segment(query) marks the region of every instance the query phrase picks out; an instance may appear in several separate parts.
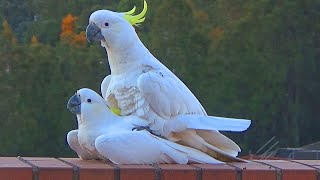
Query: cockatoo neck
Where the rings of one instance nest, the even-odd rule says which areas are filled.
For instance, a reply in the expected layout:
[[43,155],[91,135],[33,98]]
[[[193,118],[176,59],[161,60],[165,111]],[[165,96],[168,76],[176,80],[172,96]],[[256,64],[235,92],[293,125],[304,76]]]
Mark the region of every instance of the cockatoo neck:
[[117,75],[122,73],[129,72],[136,69],[143,64],[147,63],[148,59],[150,59],[150,54],[152,56],[149,51],[140,40],[136,33],[135,37],[130,40],[127,44],[122,47],[125,47],[120,49],[118,48],[112,48],[112,46],[104,46],[106,50],[108,55],[108,59],[111,71],[111,74]]
[[84,113],[81,113],[79,122],[78,123],[79,129],[82,128],[99,129],[103,128],[102,129],[107,127],[118,122],[118,119],[119,117],[115,115],[108,109],[100,110],[102,109],[96,109],[93,111],[88,112]]

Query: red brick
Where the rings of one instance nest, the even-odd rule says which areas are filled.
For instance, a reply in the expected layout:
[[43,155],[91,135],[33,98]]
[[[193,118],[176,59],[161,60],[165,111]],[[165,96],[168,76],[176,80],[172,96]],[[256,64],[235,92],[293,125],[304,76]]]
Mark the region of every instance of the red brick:
[[161,168],[161,172],[162,180],[196,180],[197,178],[197,168],[194,167],[190,165],[186,165],[168,164],[162,164],[157,167]]
[[32,167],[29,165],[21,161],[15,157],[0,157],[0,180],[32,180]]
[[115,178],[115,174],[114,172],[115,168],[111,166],[100,161],[94,160],[83,160],[79,158],[59,158],[63,161],[65,161],[76,166],[79,170],[79,179],[82,180],[114,180]]
[[236,180],[237,173],[235,167],[232,167],[225,164],[193,164],[191,165],[202,169],[202,180],[222,180],[220,179],[227,180]]
[[117,165],[120,169],[120,179],[123,180],[154,180],[156,176],[156,168],[153,167],[148,165]]
[[[251,180],[255,179],[264,180],[273,180],[277,179],[277,172],[281,175],[280,180],[316,180],[318,170],[320,173],[320,160],[295,160],[291,161],[277,160],[256,160],[255,162],[243,163],[232,163],[216,165],[202,164],[181,165],[171,164],[163,164],[156,167],[145,165],[115,165],[93,160],[81,160],[78,158],[63,158],[59,159],[51,158],[23,158],[19,159],[12,157],[0,157],[0,180],[30,180],[38,178],[40,180],[70,180],[74,179],[87,180],[111,180],[118,179],[125,180],[129,179],[136,180],[144,179],[183,180],[193,180],[200,179],[200,171],[203,180],[218,180],[216,179],[233,180],[237,179],[246,180]],[[243,177],[237,177],[241,175]]]
[[257,160],[257,162],[262,162],[278,168],[281,169],[282,173],[282,180],[316,180],[317,178],[317,170],[313,168],[297,163],[288,161],[280,160]]
[[228,163],[240,169],[241,171],[242,176],[242,180],[252,180],[256,179],[271,180],[275,180],[277,176],[277,174],[276,169],[271,167],[267,165],[262,164],[253,162],[249,162],[245,163]]
[[48,158],[30,157],[23,157],[23,159],[36,166],[39,168],[38,172],[39,180],[71,180],[73,176],[73,168],[70,166],[54,158]]

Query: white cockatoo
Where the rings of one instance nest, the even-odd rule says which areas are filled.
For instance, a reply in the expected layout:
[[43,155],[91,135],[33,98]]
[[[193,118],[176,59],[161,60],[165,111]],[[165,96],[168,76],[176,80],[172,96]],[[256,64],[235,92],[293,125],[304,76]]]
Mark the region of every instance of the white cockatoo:
[[169,141],[156,136],[145,130],[138,131],[133,129],[137,127],[148,125],[146,121],[134,116],[119,116],[111,112],[107,105],[106,101],[99,95],[91,89],[84,88],[77,91],[75,95],[70,98],[67,106],[69,110],[77,115],[78,125],[78,130],[70,131],[67,136],[68,143],[72,149],[76,151],[79,157],[86,159],[100,159],[109,160],[117,164],[143,164],[166,163],[174,163],[185,164],[189,162],[198,163],[207,163],[214,164],[223,162],[217,160],[206,154],[198,150],[178,144]]
[[[231,120],[235,127],[232,131],[244,131],[250,126],[251,120],[235,119],[209,116],[198,100],[182,81],[150,53],[140,40],[133,26],[138,24],[144,21],[147,8],[146,2],[144,0],[144,8],[140,14],[134,16],[135,6],[131,11],[122,13],[105,10],[97,10],[90,15],[89,24],[86,30],[86,34],[88,41],[100,41],[102,46],[106,49],[111,72],[111,74],[104,79],[101,85],[101,91],[103,98],[107,101],[110,108],[118,110],[122,116],[132,115],[137,116],[147,121],[150,128],[153,133],[164,137],[171,141],[188,146],[193,147],[221,160],[228,161],[233,161],[240,151],[239,146],[234,142],[210,126],[212,125],[222,127]],[[176,117],[180,115],[190,115],[201,116],[201,118],[192,118],[181,123]]]

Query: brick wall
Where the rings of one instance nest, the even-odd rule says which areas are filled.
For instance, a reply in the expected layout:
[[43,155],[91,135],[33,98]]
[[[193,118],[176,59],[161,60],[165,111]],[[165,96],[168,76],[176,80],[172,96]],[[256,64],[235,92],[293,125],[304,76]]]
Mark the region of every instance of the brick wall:
[[293,161],[277,160],[258,160],[247,163],[230,163],[223,165],[214,165],[198,164],[182,165],[164,164],[151,166],[149,165],[115,165],[111,163],[105,163],[93,160],[86,161],[75,158],[50,158],[28,157],[0,157],[0,180],[143,180],[145,179],[160,180],[246,180],[320,180],[319,172],[320,168],[320,160],[297,160]]

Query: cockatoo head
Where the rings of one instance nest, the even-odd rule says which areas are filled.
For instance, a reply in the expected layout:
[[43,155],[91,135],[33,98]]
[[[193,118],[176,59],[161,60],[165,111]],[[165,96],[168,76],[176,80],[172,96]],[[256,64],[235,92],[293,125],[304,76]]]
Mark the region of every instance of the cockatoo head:
[[67,106],[67,107],[72,113],[83,116],[83,115],[89,117],[94,117],[102,113],[104,115],[110,111],[104,99],[94,91],[90,89],[86,88],[83,88],[79,90],[69,99]]
[[86,33],[87,39],[89,42],[94,41],[101,41],[101,45],[107,47],[105,48],[118,49],[125,48],[126,44],[129,44],[137,38],[135,30],[132,25],[137,25],[145,20],[145,16],[147,9],[147,4],[144,0],[144,7],[141,13],[137,15],[134,15],[135,7],[131,10],[127,12],[120,13],[107,10],[98,10],[94,12],[90,15],[89,21],[89,25],[87,26]]

